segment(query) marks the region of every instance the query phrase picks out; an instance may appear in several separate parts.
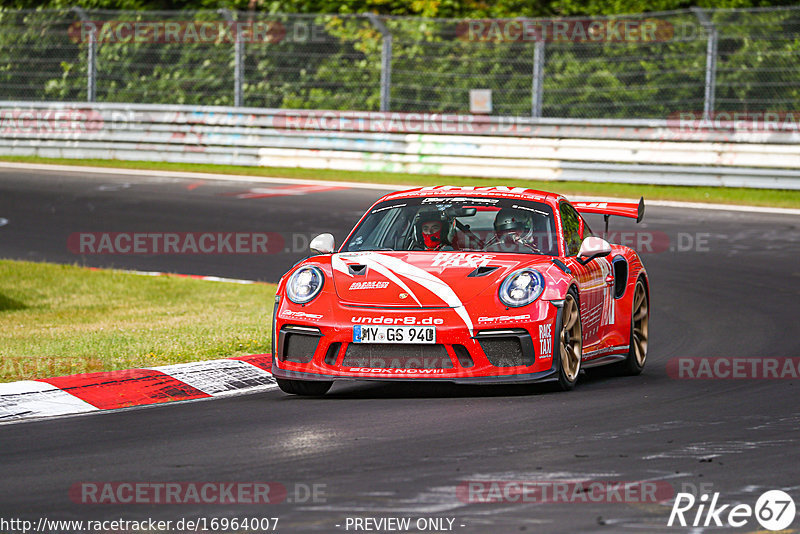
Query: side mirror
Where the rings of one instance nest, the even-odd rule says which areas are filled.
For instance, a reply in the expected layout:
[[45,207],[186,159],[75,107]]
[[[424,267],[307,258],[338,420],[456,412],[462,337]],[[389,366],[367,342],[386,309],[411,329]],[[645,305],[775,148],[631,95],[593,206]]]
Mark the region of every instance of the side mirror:
[[578,255],[578,261],[583,265],[584,265],[596,258],[608,256],[611,252],[611,245],[601,237],[586,237],[582,243]]
[[323,234],[319,235],[312,239],[309,246],[312,252],[318,254],[329,254],[333,252],[335,248],[335,243],[334,236],[328,232]]

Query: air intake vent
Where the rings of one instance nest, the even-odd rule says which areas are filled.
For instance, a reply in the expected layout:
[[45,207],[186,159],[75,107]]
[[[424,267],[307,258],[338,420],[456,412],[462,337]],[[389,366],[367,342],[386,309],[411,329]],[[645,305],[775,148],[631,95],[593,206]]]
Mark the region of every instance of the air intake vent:
[[624,295],[627,283],[628,271],[628,263],[623,257],[619,256],[614,259],[613,265],[614,275],[614,298],[619,299]]
[[298,363],[308,363],[312,361],[314,353],[315,352],[320,338],[318,336],[287,332],[284,335],[283,360]]
[[366,274],[367,270],[367,265],[348,265],[348,270],[350,275],[357,276],[362,276]]
[[454,344],[452,347],[457,357],[459,363],[462,367],[467,368],[471,367],[475,364],[473,360],[465,346],[458,344]]
[[326,364],[331,366],[335,365],[338,357],[341,346],[341,342],[335,342],[328,346],[324,360]]
[[489,361],[494,367],[504,367],[527,366],[531,365],[535,362],[531,354],[527,358],[523,353],[519,338],[514,337],[512,338],[503,338],[483,339],[479,341],[481,346]]
[[469,277],[480,277],[485,276],[493,272],[499,268],[499,266],[479,266],[467,276]]

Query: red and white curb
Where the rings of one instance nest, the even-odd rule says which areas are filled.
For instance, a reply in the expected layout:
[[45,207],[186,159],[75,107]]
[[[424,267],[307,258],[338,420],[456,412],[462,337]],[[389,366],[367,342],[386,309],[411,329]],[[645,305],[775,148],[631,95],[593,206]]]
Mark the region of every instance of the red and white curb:
[[213,360],[156,367],[84,374],[0,384],[0,423],[36,418],[80,414],[170,402],[194,400],[269,390],[278,387],[271,373],[271,355],[253,355],[237,358]]

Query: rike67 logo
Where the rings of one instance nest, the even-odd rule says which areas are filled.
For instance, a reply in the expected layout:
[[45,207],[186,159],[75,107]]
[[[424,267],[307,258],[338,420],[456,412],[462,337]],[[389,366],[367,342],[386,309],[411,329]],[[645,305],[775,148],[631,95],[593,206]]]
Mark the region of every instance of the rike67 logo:
[[780,490],[770,490],[760,496],[753,507],[747,504],[719,504],[720,493],[716,492],[710,497],[706,494],[701,495],[699,499],[690,493],[677,493],[668,522],[667,526],[720,527],[728,526],[736,528],[746,526],[754,517],[763,529],[771,531],[780,531],[788,528],[795,519],[796,511],[795,504],[791,496]]

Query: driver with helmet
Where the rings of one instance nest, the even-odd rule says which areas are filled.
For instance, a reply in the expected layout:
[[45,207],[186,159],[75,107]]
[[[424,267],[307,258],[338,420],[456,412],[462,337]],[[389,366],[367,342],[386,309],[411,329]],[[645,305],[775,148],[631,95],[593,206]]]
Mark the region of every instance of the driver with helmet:
[[536,245],[532,215],[521,210],[505,207],[497,213],[494,223],[494,236],[486,243],[485,250],[499,252],[532,252],[542,254]]
[[412,245],[415,248],[421,248],[424,250],[454,250],[452,244],[452,235],[454,232],[454,220],[450,220],[443,211],[436,209],[423,209],[415,215],[414,228],[414,237]]

